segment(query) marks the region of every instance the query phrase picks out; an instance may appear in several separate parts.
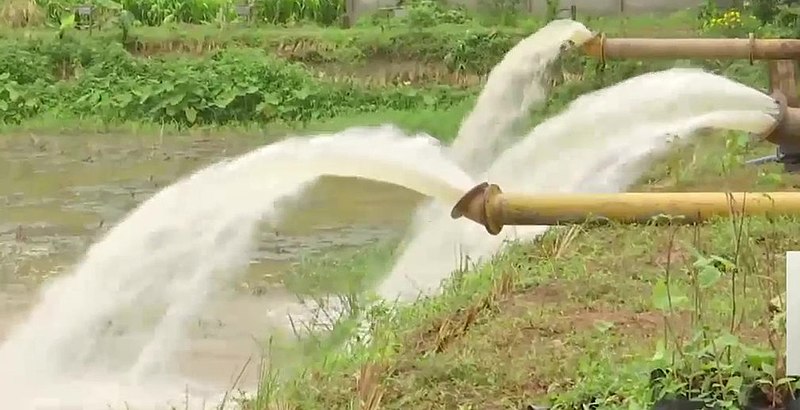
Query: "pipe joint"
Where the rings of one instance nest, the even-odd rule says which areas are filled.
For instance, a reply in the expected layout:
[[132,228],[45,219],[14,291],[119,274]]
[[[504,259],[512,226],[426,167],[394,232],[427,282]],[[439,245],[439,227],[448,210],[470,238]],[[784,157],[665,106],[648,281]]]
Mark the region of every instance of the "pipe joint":
[[764,134],[764,139],[779,146],[784,153],[789,154],[800,153],[800,108],[793,107],[789,106],[786,95],[781,91],[776,89],[771,93],[778,106],[778,112],[774,126]]

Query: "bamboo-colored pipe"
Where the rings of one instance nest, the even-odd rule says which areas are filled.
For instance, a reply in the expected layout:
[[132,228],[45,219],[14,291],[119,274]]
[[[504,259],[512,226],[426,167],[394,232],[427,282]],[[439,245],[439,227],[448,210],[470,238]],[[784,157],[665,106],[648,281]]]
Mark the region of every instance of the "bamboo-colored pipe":
[[504,194],[496,184],[481,183],[465,194],[452,210],[451,217],[455,219],[463,216],[484,226],[491,235],[498,235],[505,225],[550,225],[582,223],[597,220],[608,220],[626,223],[646,223],[660,215],[670,216],[677,223],[697,223],[716,216],[745,215],[771,215],[800,214],[800,192],[771,192],[767,193],[745,192],[728,193],[722,192],[650,193],[590,194]]
[[800,59],[800,39],[758,39],[752,37],[746,39],[726,38],[606,38],[604,34],[599,34],[591,39],[582,46],[584,52],[591,56],[603,60],[618,58],[655,59],[661,58],[678,59],[736,59],[767,60]]

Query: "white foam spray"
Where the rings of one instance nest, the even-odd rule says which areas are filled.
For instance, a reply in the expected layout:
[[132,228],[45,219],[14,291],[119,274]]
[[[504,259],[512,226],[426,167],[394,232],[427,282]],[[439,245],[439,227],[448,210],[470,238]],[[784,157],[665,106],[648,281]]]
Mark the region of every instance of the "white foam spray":
[[[765,94],[726,78],[694,69],[673,69],[639,76],[576,99],[560,114],[536,126],[524,139],[501,154],[486,172],[489,180],[509,192],[616,192],[625,190],[647,168],[644,159],[667,150],[674,136],[688,137],[703,128],[733,129],[751,132],[763,132],[773,124],[777,109],[775,101]],[[477,262],[495,254],[507,239],[532,239],[545,231],[546,227],[506,227],[499,236],[489,236],[482,227],[469,220],[449,220],[449,209],[441,204],[434,204],[431,214],[439,216],[420,224],[390,273],[379,287],[379,294],[385,298],[409,301],[420,295],[430,295],[438,292],[441,282],[458,266],[459,256]],[[452,255],[449,259],[433,255]],[[409,288],[408,283],[416,285],[414,289]]]
[[[279,219],[281,202],[291,198],[321,175],[362,177],[401,185],[446,201],[454,200],[474,182],[462,170],[445,158],[437,141],[426,135],[410,137],[394,127],[354,128],[334,135],[286,140],[204,169],[163,190],[136,209],[90,249],[74,271],[49,283],[27,321],[13,331],[0,350],[0,394],[6,407],[18,410],[53,408],[97,409],[122,403],[150,407],[183,396],[186,380],[171,384],[159,379],[169,375],[167,366],[184,335],[185,327],[223,282],[247,265],[258,221]],[[172,403],[183,409],[184,403]]]
[[[499,154],[514,141],[514,128],[536,107],[544,101],[548,89],[549,67],[568,46],[580,46],[592,37],[592,33],[582,23],[571,20],[554,20],[514,46],[492,70],[474,108],[461,124],[457,137],[450,147],[448,154],[466,170],[474,175],[482,175]],[[448,226],[450,221],[441,219],[450,212],[440,203],[429,203],[419,208],[412,223],[411,235],[406,239],[407,248],[398,263],[401,268],[397,268],[381,282],[377,290],[379,295],[388,299],[412,300],[422,289],[424,293],[434,292],[446,275],[406,274],[404,258],[420,256],[427,244],[435,245],[438,240],[428,240],[423,237],[437,235],[429,224],[435,224],[439,227]],[[431,248],[431,252],[440,252],[434,265],[451,267],[460,263],[458,246],[450,247]],[[441,235],[447,236],[446,230]]]
[[462,122],[457,137],[450,146],[451,157],[469,172],[478,173],[484,172],[501,150],[505,149],[512,140],[514,127],[535,107],[544,101],[548,87],[548,70],[551,65],[567,46],[583,44],[592,37],[592,33],[581,23],[571,20],[554,20],[514,46],[491,71],[485,86],[480,94],[472,111]]

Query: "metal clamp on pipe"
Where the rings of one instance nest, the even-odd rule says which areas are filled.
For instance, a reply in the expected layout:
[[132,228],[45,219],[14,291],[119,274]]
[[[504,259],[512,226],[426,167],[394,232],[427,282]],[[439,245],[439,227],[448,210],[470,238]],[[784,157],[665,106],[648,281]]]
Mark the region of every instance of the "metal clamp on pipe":
[[699,223],[718,216],[749,215],[800,215],[800,192],[739,192],[733,193],[713,192],[656,193],[574,194],[543,194],[529,195],[504,193],[497,185],[484,182],[473,188],[460,199],[451,211],[451,218],[465,217],[484,226],[489,234],[498,235],[505,225],[545,225],[576,224],[600,220],[644,224],[661,215],[671,217],[671,221],[679,223]]

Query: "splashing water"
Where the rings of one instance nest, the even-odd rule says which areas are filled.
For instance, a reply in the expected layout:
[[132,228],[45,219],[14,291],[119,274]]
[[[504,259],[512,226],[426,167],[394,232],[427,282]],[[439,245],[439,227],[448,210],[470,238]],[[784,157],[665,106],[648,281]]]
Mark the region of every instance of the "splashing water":
[[[771,97],[727,78],[693,69],[673,69],[639,76],[576,99],[560,114],[542,123],[522,140],[502,153],[486,171],[489,180],[509,192],[616,192],[625,190],[645,170],[648,156],[665,152],[674,136],[687,137],[704,128],[730,129],[761,133],[773,125],[778,106]],[[421,295],[429,295],[438,291],[440,284],[457,266],[459,255],[475,262],[495,254],[507,239],[532,239],[544,232],[547,227],[507,227],[497,236],[489,236],[482,227],[470,221],[449,219],[449,209],[441,204],[434,204],[431,214],[439,216],[420,225],[388,276],[379,287],[379,294],[385,298],[407,301]],[[416,289],[410,289],[405,283],[415,283]],[[453,255],[450,259],[431,255]]]
[[[0,349],[0,396],[9,408],[23,410],[33,408],[104,408],[122,398],[133,400],[134,407],[155,405],[161,401],[181,397],[187,381],[170,385],[156,379],[169,374],[164,367],[182,339],[187,322],[197,315],[221,284],[247,265],[258,221],[280,219],[281,202],[300,194],[304,187],[321,175],[361,177],[396,184],[448,202],[454,201],[475,182],[446,158],[436,140],[423,134],[410,137],[392,126],[373,128],[359,128],[316,138],[294,138],[262,148],[235,159],[215,164],[167,188],[145,202],[92,247],[73,272],[52,282],[42,293],[41,300],[21,326],[15,329]],[[113,334],[120,331],[140,333],[143,337],[119,337]]]
[[514,126],[535,106],[543,102],[546,96],[546,88],[547,70],[568,43],[579,45],[591,39],[592,33],[582,24],[572,20],[554,20],[530,36],[516,44],[491,71],[486,84],[478,98],[475,107],[462,123],[457,137],[451,145],[450,150],[453,159],[469,172],[482,173],[492,162],[500,150],[506,148]]
[[[581,23],[571,20],[554,20],[513,47],[490,73],[487,82],[470,114],[462,121],[457,138],[453,142],[449,151],[450,157],[470,173],[477,175],[483,174],[499,153],[512,141],[512,131],[532,109],[543,102],[546,96],[548,69],[568,44],[580,46],[592,37],[591,32]],[[452,239],[443,239],[449,234],[460,234],[468,232],[455,232],[450,228],[449,211],[440,204],[432,203],[419,208],[412,224],[412,235],[407,239],[408,243],[395,268],[380,284],[377,291],[380,296],[387,299],[411,300],[420,293],[429,294],[437,290],[441,282],[459,262],[458,245]],[[432,265],[448,267],[443,270],[435,267],[435,275],[415,274],[410,271],[417,257],[429,258],[437,252]],[[442,245],[427,252],[426,246],[438,243]],[[430,226],[431,222],[445,231],[438,233]],[[469,233],[484,237],[485,233],[472,229]]]
[[[89,250],[83,262],[70,274],[50,284],[42,294],[42,300],[22,326],[16,330],[0,348],[0,392],[7,403],[18,409],[48,404],[48,395],[59,409],[71,402],[83,408],[101,407],[122,397],[134,399],[148,397],[147,404],[176,397],[186,381],[160,380],[152,376],[165,374],[163,367],[181,338],[185,322],[197,313],[219,283],[240,270],[247,259],[256,220],[280,218],[277,200],[298,194],[302,188],[321,174],[359,176],[406,186],[450,204],[475,182],[453,165],[444,160],[428,139],[420,137],[410,141],[400,141],[401,133],[393,128],[372,129],[364,128],[325,138],[289,140],[206,169],[162,191],[140,207]],[[544,100],[544,72],[566,41],[584,42],[590,32],[579,23],[557,20],[517,45],[495,69],[471,116],[463,125],[459,139],[451,149],[462,162],[482,169],[481,161],[494,156],[508,142],[501,139],[531,106]],[[119,330],[144,332],[142,338],[122,341],[106,336]],[[134,306],[148,306],[148,313],[135,311]],[[158,318],[154,325],[146,320],[146,314]]]

